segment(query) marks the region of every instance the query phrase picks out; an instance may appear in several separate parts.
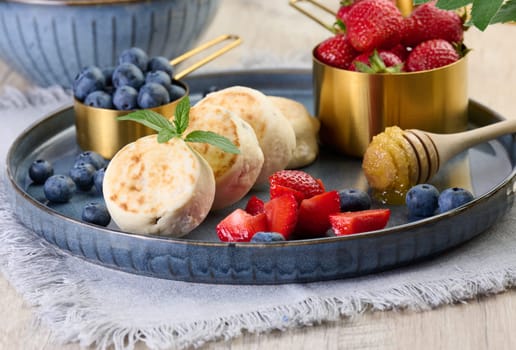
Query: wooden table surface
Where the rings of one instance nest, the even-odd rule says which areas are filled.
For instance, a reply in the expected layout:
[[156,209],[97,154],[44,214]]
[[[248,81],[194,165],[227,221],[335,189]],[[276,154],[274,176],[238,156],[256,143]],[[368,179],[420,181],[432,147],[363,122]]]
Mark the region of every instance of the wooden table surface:
[[[487,296],[454,305],[447,305],[431,310],[420,312],[405,310],[378,312],[367,312],[353,319],[346,319],[283,332],[274,332],[264,335],[246,335],[230,341],[221,341],[205,345],[204,349],[419,349],[516,349],[516,291],[510,290],[501,294]],[[221,0],[222,7],[204,37],[208,39],[224,33],[239,33],[244,39],[242,46],[211,64],[209,70],[217,70],[266,66],[298,67],[309,62],[311,48],[318,42],[327,37],[329,33],[288,6],[287,1],[276,2]],[[515,117],[516,105],[512,82],[516,80],[516,52],[512,39],[516,33],[516,25],[494,25],[483,33],[471,28],[466,35],[466,43],[472,50],[469,60],[469,91],[471,98],[487,105],[507,117]],[[51,342],[48,330],[44,327],[34,328],[32,310],[4,277],[0,275],[0,349],[79,349],[77,343],[58,347]],[[0,61],[0,86],[11,85],[24,90],[29,84]],[[334,8],[339,1],[324,1]]]

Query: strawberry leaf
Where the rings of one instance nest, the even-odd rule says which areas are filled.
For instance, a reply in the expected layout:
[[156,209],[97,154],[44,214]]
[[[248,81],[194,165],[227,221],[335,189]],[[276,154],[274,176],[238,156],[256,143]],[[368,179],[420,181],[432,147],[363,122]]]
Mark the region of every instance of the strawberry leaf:
[[436,4],[436,7],[446,10],[454,10],[468,5],[474,0],[438,0]]
[[489,24],[502,5],[505,0],[491,0],[487,1],[483,0],[473,0],[473,4],[471,12],[471,21],[476,27],[482,31],[486,29]]
[[496,14],[491,20],[491,24],[498,23],[503,23],[507,22],[516,21],[516,1],[512,0],[507,0],[502,6]]
[[240,153],[239,149],[228,139],[226,137],[222,136],[210,131],[195,130],[190,133],[185,137],[185,141],[189,142],[193,142],[206,143],[214,146],[219,148],[225,152],[229,153],[238,154]]

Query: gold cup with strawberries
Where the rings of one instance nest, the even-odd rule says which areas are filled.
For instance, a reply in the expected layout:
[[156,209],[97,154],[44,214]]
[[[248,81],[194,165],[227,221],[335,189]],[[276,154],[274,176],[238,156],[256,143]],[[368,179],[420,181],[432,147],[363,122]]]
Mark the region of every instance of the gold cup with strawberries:
[[[432,1],[416,7],[404,16],[393,0],[355,0],[341,6],[336,14],[336,25],[326,26],[335,34],[313,48],[313,69],[315,114],[321,120],[320,138],[322,143],[350,156],[361,157],[373,137],[389,126],[396,125],[404,129],[413,128],[442,133],[462,131],[467,127],[468,94],[467,89],[467,51],[463,43],[464,20],[456,12],[438,9]],[[298,1],[291,0],[291,4],[299,9]]]

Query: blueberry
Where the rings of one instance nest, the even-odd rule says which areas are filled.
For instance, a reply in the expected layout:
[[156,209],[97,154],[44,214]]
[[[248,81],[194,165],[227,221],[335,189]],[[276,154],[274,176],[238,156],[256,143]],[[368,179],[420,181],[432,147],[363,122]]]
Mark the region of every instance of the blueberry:
[[170,99],[171,102],[179,99],[183,97],[186,93],[186,91],[181,87],[177,85],[173,84],[172,84],[168,87],[168,91]]
[[285,239],[283,235],[279,233],[273,232],[256,232],[251,239],[251,242],[258,243],[267,243],[279,241],[285,241]]
[[106,160],[99,154],[93,151],[85,151],[83,152],[82,152],[76,156],[74,161],[74,165],[81,162],[88,163],[92,165],[93,165],[96,170],[103,168],[106,164]]
[[145,51],[141,49],[136,47],[131,48],[127,49],[122,52],[119,57],[119,64],[128,63],[134,64],[136,66],[143,72],[147,70],[149,60],[148,56]]
[[357,211],[370,209],[371,205],[371,200],[369,195],[365,192],[360,190],[354,189],[344,189],[339,191],[340,205],[340,209],[342,212],[351,211]]
[[465,189],[456,187],[452,187],[454,188],[449,188],[441,192],[438,198],[438,208],[440,213],[442,213],[451,210],[469,202],[474,199],[472,193]]
[[113,85],[112,78],[113,72],[114,74],[115,67],[106,67],[108,68],[103,68],[102,71],[104,75],[105,79],[105,86],[108,87],[112,86]]
[[105,168],[101,168],[95,172],[93,179],[95,188],[98,193],[103,194],[103,181],[105,172]]
[[135,65],[131,63],[123,63],[116,67],[112,77],[113,85],[116,88],[126,85],[128,85],[137,89],[144,84],[145,77],[142,71]]
[[145,83],[156,83],[160,84],[166,88],[167,88],[171,85],[172,81],[170,77],[166,72],[162,71],[151,71],[153,72],[148,72],[145,77]]
[[412,218],[424,218],[432,216],[438,207],[438,202],[439,192],[436,187],[430,184],[418,184],[409,189],[406,195],[405,200],[408,211],[408,216]]
[[171,79],[174,75],[174,70],[172,66],[167,58],[162,56],[157,56],[151,58],[148,63],[148,71],[164,71],[170,75]]
[[127,85],[117,88],[113,96],[113,102],[116,109],[121,110],[132,110],[138,108],[138,101],[137,103],[138,95],[138,90],[130,86]]
[[113,109],[114,107],[112,99],[112,96],[108,93],[104,91],[94,91],[88,95],[84,101],[84,104],[94,107],[98,108]]
[[101,69],[95,66],[91,66],[82,70],[76,77],[73,83],[73,89],[74,95],[78,100],[82,102],[87,96],[89,94],[94,91],[101,90],[105,87],[105,78],[103,73]]
[[72,197],[76,189],[76,186],[74,182],[70,177],[64,175],[58,174],[60,175],[54,175],[50,177],[45,181],[44,188],[44,192],[45,196],[48,200],[52,202],[63,203],[68,202]]
[[106,226],[110,223],[111,219],[109,212],[104,204],[92,202],[84,206],[82,213],[82,220],[86,222],[91,223],[102,226]]
[[162,85],[154,83],[148,83],[141,87],[138,96],[138,104],[140,108],[151,108],[160,106],[166,104],[170,102],[170,98],[168,93],[166,89]]
[[94,183],[94,179],[93,179],[96,169],[92,164],[83,162],[77,162],[69,171],[69,176],[75,183],[80,190],[86,191],[90,190]]
[[37,184],[43,184],[48,178],[54,174],[54,170],[52,164],[46,160],[38,159],[33,162],[29,168],[29,176],[32,181]]

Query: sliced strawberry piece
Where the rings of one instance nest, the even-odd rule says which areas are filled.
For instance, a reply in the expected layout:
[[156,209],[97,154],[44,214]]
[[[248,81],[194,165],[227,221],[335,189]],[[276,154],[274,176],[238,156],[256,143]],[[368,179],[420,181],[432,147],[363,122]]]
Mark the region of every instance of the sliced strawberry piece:
[[220,222],[216,227],[216,231],[218,236],[221,241],[230,242],[249,242],[255,233],[261,231],[267,231],[268,224],[267,223],[267,217],[265,213],[261,213],[256,215],[252,215],[241,209],[236,209]]
[[384,228],[387,224],[390,217],[390,209],[370,209],[361,211],[340,213],[330,215],[329,218],[331,225],[336,235],[346,235],[377,230]]
[[[269,184],[271,189],[277,189],[277,186],[284,186],[302,193],[303,198],[309,198],[315,195],[323,193],[325,190],[322,182],[306,172],[299,170],[281,170],[276,172],[269,177]],[[273,193],[271,193],[271,198],[274,198]]]
[[255,196],[252,196],[248,201],[245,210],[248,214],[254,215],[265,212],[264,207],[264,202],[259,198]]
[[292,195],[296,198],[297,202],[300,203],[305,197],[305,195],[301,192],[296,190],[289,187],[284,186],[276,184],[271,184],[270,187],[270,198],[273,199],[287,194]]
[[312,238],[324,236],[326,232],[331,226],[329,220],[329,215],[337,213],[340,211],[340,199],[337,191],[329,191],[303,200],[300,205],[298,215],[298,221],[294,232],[301,238]]
[[264,204],[265,212],[268,223],[268,231],[275,232],[282,234],[287,241],[295,229],[298,218],[298,202],[294,195],[290,194],[285,194],[285,195],[272,199]]

